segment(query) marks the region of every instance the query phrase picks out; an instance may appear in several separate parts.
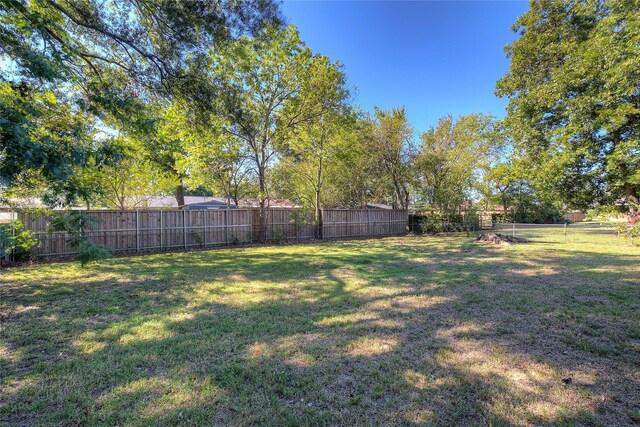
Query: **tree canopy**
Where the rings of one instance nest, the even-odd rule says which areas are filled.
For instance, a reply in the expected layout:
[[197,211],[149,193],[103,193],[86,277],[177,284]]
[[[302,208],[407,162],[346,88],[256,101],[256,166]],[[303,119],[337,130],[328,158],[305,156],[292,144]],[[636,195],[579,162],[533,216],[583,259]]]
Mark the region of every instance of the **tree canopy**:
[[364,113],[354,101],[344,65],[307,47],[294,25],[284,25],[277,2],[270,0],[205,2],[129,0],[0,0],[0,189],[3,196],[36,195],[52,205],[110,206],[122,209],[139,206],[152,194],[174,194],[179,206],[184,205],[184,195],[193,190],[224,197],[231,206],[246,197],[258,199],[262,227],[270,198],[285,198],[314,211],[314,221],[320,225],[322,206],[362,207],[372,202],[435,212],[453,222],[477,207],[503,209],[504,218],[531,221],[556,221],[561,210],[624,203],[632,215],[637,215],[640,173],[640,0],[531,1],[529,10],[514,23],[519,38],[506,48],[511,68],[497,84],[496,94],[508,98],[507,117],[501,121],[481,112],[455,117],[447,114],[428,130],[413,129],[404,106],[376,108]]
[[[87,156],[83,151],[87,147],[77,141],[86,139],[76,124],[93,120],[87,114],[103,120],[106,114],[129,127],[143,125],[139,113],[146,102],[153,98],[170,99],[176,97],[190,101],[202,108],[213,105],[220,83],[202,76],[201,65],[211,51],[244,34],[254,34],[267,25],[279,25],[280,19],[277,3],[267,0],[252,1],[194,2],[127,0],[102,1],[97,0],[2,0],[0,11],[0,54],[4,63],[0,81],[2,118],[0,122],[0,185],[9,186],[24,173],[41,173],[47,181],[65,181],[74,165],[82,163]],[[66,110],[66,131],[61,134],[59,129],[49,123],[59,109]],[[34,134],[34,129],[40,129],[49,135],[45,138]],[[75,142],[64,142],[71,137]]]
[[584,208],[596,202],[612,202],[621,197],[626,198],[630,209],[635,210],[640,183],[640,4],[637,0],[571,1],[544,0],[531,2],[529,11],[519,17],[513,28],[520,37],[506,49],[511,62],[510,71],[497,83],[497,94],[510,98],[505,123],[512,136],[514,145],[522,155],[536,160],[531,172],[532,182],[571,207]]

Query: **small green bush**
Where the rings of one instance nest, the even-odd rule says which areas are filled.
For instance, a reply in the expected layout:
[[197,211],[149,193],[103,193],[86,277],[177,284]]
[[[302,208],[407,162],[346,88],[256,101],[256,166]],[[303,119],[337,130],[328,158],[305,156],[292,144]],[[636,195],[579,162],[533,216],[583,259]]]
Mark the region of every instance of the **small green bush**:
[[95,218],[91,217],[80,211],[72,211],[65,215],[56,216],[51,220],[50,231],[66,232],[71,237],[66,241],[71,247],[77,250],[78,254],[75,258],[80,261],[82,268],[89,262],[109,257],[111,254],[107,249],[92,242],[87,235],[91,224],[99,221]]
[[0,224],[0,259],[10,255],[14,261],[27,261],[31,259],[33,250],[39,245],[39,242],[33,238],[33,231],[25,229],[21,220],[18,219],[8,224]]
[[458,232],[478,230],[479,226],[479,217],[477,212],[469,210],[464,216],[459,215],[444,217],[435,213],[423,214],[419,216],[419,220],[420,230],[424,233]]
[[608,221],[612,217],[622,217],[625,209],[623,206],[603,205],[587,210],[585,214],[585,220],[590,221]]
[[636,244],[636,239],[640,237],[640,222],[634,224],[626,223],[615,223],[611,224],[612,227],[616,232],[619,238],[621,236],[626,239],[630,239],[632,244]]

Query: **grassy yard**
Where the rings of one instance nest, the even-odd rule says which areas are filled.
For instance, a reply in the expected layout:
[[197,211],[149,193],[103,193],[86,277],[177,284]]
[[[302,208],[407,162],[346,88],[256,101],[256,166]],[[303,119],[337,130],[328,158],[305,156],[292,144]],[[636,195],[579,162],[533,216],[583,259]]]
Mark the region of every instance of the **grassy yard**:
[[565,245],[555,231],[529,230],[536,243],[510,246],[483,246],[466,237],[405,237],[294,246],[254,247],[109,259],[82,269],[77,264],[51,264],[1,271],[0,279],[0,422],[9,425],[174,425],[381,425],[397,424],[470,425],[632,425],[640,423],[640,250],[604,232],[585,228],[573,231]]

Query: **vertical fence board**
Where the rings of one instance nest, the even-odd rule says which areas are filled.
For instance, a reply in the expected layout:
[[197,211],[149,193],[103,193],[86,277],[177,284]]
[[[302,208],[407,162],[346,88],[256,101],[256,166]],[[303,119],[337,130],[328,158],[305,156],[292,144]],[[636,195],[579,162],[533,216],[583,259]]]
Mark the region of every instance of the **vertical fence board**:
[[[106,247],[113,252],[124,251],[164,250],[205,247],[256,242],[262,234],[263,241],[300,241],[314,238],[314,218],[312,213],[286,208],[271,208],[267,210],[266,229],[260,232],[259,209],[250,209],[208,210],[192,210],[84,211],[93,220],[88,227],[87,235],[95,244]],[[358,209],[322,209],[323,222],[322,233],[324,239],[332,239],[396,235],[405,233],[408,222],[408,212],[404,210]],[[38,215],[27,213],[18,213],[26,229],[31,230],[41,244],[34,250],[36,256],[68,255],[75,252],[68,244],[69,236],[63,232],[50,232],[49,225],[53,216],[67,214],[60,211],[55,211],[48,215]]]

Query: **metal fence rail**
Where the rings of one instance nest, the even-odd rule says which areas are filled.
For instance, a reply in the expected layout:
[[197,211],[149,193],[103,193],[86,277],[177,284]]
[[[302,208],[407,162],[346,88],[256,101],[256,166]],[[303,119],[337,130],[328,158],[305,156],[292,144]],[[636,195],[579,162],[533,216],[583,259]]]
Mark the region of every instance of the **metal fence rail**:
[[498,223],[494,224],[493,229],[497,232],[541,242],[558,243],[580,243],[603,244],[611,244],[612,242],[625,243],[624,238],[616,239],[617,235],[611,223],[600,223],[586,222],[584,223],[547,224],[507,223]]

